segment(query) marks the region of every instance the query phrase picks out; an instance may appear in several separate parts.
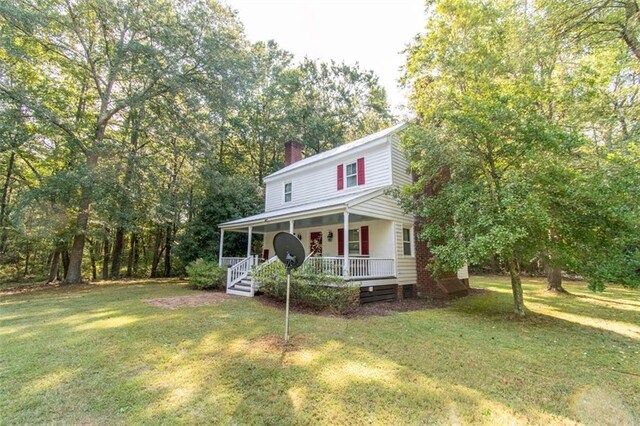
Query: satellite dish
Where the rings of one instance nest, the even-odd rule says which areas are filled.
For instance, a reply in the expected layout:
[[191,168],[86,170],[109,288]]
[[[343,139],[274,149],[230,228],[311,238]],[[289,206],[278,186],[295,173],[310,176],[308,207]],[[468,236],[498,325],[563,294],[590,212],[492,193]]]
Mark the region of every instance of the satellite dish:
[[293,234],[285,232],[280,232],[274,236],[273,245],[277,256],[284,265],[286,269],[287,273],[286,302],[285,319],[285,333],[284,335],[285,343],[288,343],[289,337],[289,315],[290,293],[290,271],[297,268],[302,265],[305,259],[305,253],[304,248],[300,240]]
[[305,250],[300,240],[293,234],[285,232],[280,232],[274,236],[273,245],[277,256],[284,265],[288,272],[301,266],[305,259]]

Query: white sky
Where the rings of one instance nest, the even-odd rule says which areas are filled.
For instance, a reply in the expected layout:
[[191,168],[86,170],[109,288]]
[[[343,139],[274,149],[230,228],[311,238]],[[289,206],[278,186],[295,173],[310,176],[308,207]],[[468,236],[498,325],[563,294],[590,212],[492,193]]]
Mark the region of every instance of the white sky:
[[399,68],[404,64],[405,55],[401,53],[416,34],[422,30],[426,21],[423,0],[222,0],[237,11],[245,27],[247,36],[252,42],[273,39],[284,49],[293,53],[298,61],[305,56],[314,59],[344,61],[350,64],[359,63],[361,68],[373,70],[380,78],[381,85],[385,87],[394,113],[400,113],[399,108],[406,103],[406,94],[401,91],[397,82],[401,75]]

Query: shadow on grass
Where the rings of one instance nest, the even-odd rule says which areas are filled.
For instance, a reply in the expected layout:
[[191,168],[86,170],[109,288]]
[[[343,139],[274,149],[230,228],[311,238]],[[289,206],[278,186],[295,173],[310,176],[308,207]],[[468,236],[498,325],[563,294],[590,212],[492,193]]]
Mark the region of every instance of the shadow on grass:
[[[511,321],[511,297],[508,291],[494,291],[456,301],[448,308],[353,320],[297,314],[292,317],[293,349],[284,352],[279,342],[283,319],[280,310],[241,298],[216,305],[170,311],[142,304],[142,299],[186,291],[174,285],[95,288],[86,294],[55,290],[26,303],[5,305],[13,308],[0,314],[2,331],[20,328],[8,335],[1,351],[8,373],[1,378],[5,391],[0,402],[12,422],[72,422],[297,424],[302,423],[559,423],[581,420],[578,402],[602,389],[618,403],[621,419],[634,420],[632,410],[639,385],[602,366],[617,362],[625,365],[619,350],[629,351],[635,341],[602,329],[596,337],[593,328],[537,312],[529,320]],[[591,401],[593,419],[603,415],[598,401]],[[53,302],[56,310],[41,311]],[[24,331],[31,333],[29,339],[19,338]]]

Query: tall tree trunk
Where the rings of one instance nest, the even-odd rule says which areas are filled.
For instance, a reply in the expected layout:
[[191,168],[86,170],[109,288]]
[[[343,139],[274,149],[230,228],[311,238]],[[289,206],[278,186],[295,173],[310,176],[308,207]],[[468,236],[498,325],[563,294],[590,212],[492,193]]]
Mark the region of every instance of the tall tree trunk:
[[25,264],[24,271],[24,276],[27,276],[28,274],[30,263],[31,249],[29,241],[27,241],[26,246]]
[[[91,204],[93,193],[91,184],[85,184],[82,191],[80,206],[76,219],[76,228],[70,255],[68,271],[64,281],[65,284],[76,284],[82,282],[82,262],[87,228],[89,220]],[[97,165],[98,157],[96,153],[92,152],[87,154],[87,165],[88,173],[91,174]],[[96,140],[100,142],[104,139],[105,128],[101,127],[97,130]]]
[[566,293],[566,291],[562,285],[562,270],[558,267],[547,267],[547,291],[553,291],[561,293]]
[[111,253],[110,247],[110,243],[107,235],[104,241],[103,250],[103,254],[102,275],[102,279],[105,280],[109,279],[109,271],[110,251]]
[[520,272],[518,268],[516,258],[509,258],[507,262],[510,274],[514,303],[514,310],[515,314],[521,317],[525,317],[525,310],[523,298],[523,293],[521,281]]
[[15,152],[11,152],[8,162],[7,171],[4,182],[3,186],[2,197],[0,205],[0,258],[4,252],[6,246],[7,236],[6,222],[5,217],[7,213],[7,208],[9,195],[9,191],[13,170],[14,163],[15,159]]
[[69,268],[69,253],[67,249],[65,248],[61,253],[61,258],[63,265],[63,279],[65,278],[68,272]]
[[154,243],[154,247],[150,278],[155,278],[158,276],[157,271],[158,267],[162,254],[163,249],[162,248],[162,238],[163,236],[162,227],[158,225],[156,228],[156,233]]
[[141,236],[139,237],[136,233],[136,241],[134,254],[133,261],[133,277],[139,276],[138,275],[139,268],[140,252],[140,245],[142,245],[143,251],[143,256],[147,255],[146,254],[145,251],[145,247],[143,237]]
[[128,258],[126,276],[127,278],[131,278],[133,275],[133,269],[135,253],[137,249],[137,238],[136,234],[132,232],[130,238]]
[[97,245],[95,242],[95,239],[93,239],[89,241],[90,245],[90,257],[92,276],[92,281],[96,281],[97,279]]
[[165,250],[164,275],[166,277],[171,277],[171,260],[172,238],[172,223],[166,226]]
[[120,274],[122,259],[124,247],[124,230],[121,226],[117,228],[113,248],[112,260],[111,273],[111,279],[120,279]]
[[50,283],[55,282],[59,280],[59,267],[61,255],[61,250],[57,247],[54,252],[53,257],[50,268],[48,283]]

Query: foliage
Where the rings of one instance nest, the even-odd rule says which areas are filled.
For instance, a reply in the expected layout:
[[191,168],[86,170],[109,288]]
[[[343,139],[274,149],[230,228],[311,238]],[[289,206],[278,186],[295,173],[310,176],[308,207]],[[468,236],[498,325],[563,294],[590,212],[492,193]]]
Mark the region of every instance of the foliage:
[[216,262],[205,260],[200,258],[192,262],[185,267],[189,278],[189,285],[194,288],[202,290],[217,289],[222,289],[226,287],[226,276],[227,268],[219,266]]
[[[499,258],[512,277],[515,312],[524,314],[519,282],[521,266],[535,260],[548,268],[562,268],[587,276],[593,288],[601,288],[605,277],[630,285],[637,280],[638,207],[634,200],[639,184],[634,135],[638,124],[634,99],[637,92],[636,64],[629,61],[629,53],[615,49],[603,51],[567,48],[545,24],[545,14],[532,13],[539,3],[522,4],[516,1],[477,2],[462,0],[434,1],[426,30],[409,50],[405,80],[412,90],[412,102],[420,123],[406,133],[404,141],[414,174],[419,178],[403,195],[405,208],[425,219],[419,236],[429,240],[436,274],[456,269],[464,263],[479,264]],[[603,58],[616,58],[612,65]]]
[[561,37],[575,43],[587,42],[592,45],[615,44],[623,44],[640,62],[640,6],[636,0],[622,0],[614,2],[591,0],[582,1],[578,3],[564,0],[543,0],[544,11],[549,21],[550,27]]
[[[260,205],[262,177],[282,167],[284,154],[283,143],[292,138],[315,139],[323,150],[385,126],[390,119],[386,97],[374,74],[350,65],[326,65],[306,60],[304,66],[291,63],[292,55],[271,42],[250,44],[234,11],[215,1],[146,0],[134,2],[119,0],[33,1],[2,4],[0,17],[0,268],[17,276],[39,274],[72,282],[135,276],[169,276],[181,273],[181,265],[200,257],[213,257],[218,249],[218,223],[256,212]],[[227,248],[232,252],[242,243],[242,237],[229,235]]]
[[[359,305],[359,287],[344,281],[341,276],[333,275],[326,275],[315,273],[307,264],[291,273],[290,294],[291,301],[299,305],[321,310],[328,309],[340,313],[347,313],[356,309]],[[273,298],[282,301],[286,300],[286,270],[280,262],[276,262],[254,273],[254,280],[260,283],[260,291]]]
[[[216,259],[220,238],[220,231],[217,227],[218,224],[228,220],[252,215],[258,213],[262,207],[262,190],[249,178],[240,176],[230,177],[222,175],[218,172],[208,168],[201,171],[199,182],[194,187],[193,205],[189,207],[192,215],[185,225],[183,233],[179,237],[175,254],[185,262],[189,262],[200,257],[207,259]],[[235,233],[225,235],[225,255],[232,256],[246,253],[246,236]]]

